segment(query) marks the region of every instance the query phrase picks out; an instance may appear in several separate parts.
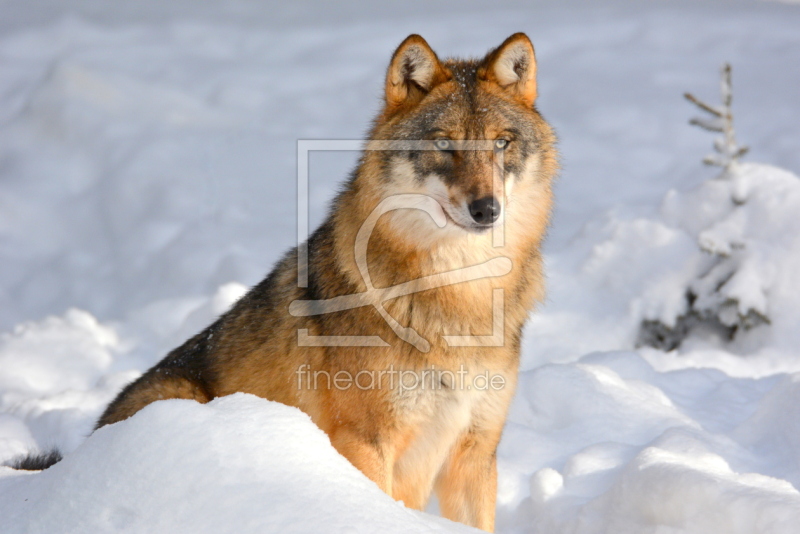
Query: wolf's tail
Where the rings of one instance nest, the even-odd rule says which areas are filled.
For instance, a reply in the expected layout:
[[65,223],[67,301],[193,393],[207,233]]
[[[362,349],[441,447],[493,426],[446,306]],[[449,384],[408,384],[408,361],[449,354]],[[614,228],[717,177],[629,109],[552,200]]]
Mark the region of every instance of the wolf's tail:
[[63,459],[61,454],[58,450],[54,449],[49,451],[41,453],[31,453],[26,456],[11,461],[8,465],[14,469],[21,470],[35,471],[46,469]]

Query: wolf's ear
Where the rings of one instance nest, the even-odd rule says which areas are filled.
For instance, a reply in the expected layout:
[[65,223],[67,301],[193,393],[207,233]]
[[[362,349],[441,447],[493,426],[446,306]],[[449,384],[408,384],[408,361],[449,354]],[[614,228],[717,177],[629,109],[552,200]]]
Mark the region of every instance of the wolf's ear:
[[403,41],[393,55],[387,74],[385,89],[386,107],[391,110],[402,106],[416,104],[435,86],[449,79],[449,73],[441,64],[435,53],[421,36],[412,34]]
[[508,38],[496,49],[490,52],[484,60],[477,75],[484,80],[494,82],[523,103],[528,107],[532,106],[537,96],[536,71],[536,63],[533,45],[525,33],[516,33]]

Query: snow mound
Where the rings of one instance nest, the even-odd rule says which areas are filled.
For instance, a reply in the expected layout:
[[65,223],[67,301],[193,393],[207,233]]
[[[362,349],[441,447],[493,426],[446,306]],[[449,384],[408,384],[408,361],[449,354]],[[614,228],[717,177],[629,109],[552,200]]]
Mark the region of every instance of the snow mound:
[[20,324],[10,333],[0,334],[0,463],[34,449],[44,450],[55,446],[63,452],[73,451],[90,433],[100,414],[121,388],[136,378],[150,365],[154,354],[163,354],[197,332],[223,313],[247,291],[243,285],[233,282],[220,286],[212,296],[157,301],[131,314],[124,325],[101,324],[87,311],[72,309],[60,317],[49,317],[41,321]]
[[[688,435],[676,432],[639,453],[607,493],[581,508],[577,517],[568,519],[559,530],[585,533],[654,534],[673,531],[688,534],[704,534],[710,532],[721,534],[792,533],[800,520],[800,493],[788,482],[756,474],[738,474],[718,455],[708,452],[702,444]],[[550,532],[554,530],[537,525],[536,532]],[[537,507],[543,519],[548,516],[541,505]]]
[[113,329],[99,324],[89,313],[73,309],[68,311],[64,317],[51,317],[39,323],[25,323],[17,326],[11,334],[0,334],[0,364],[8,369],[0,376],[0,390],[7,394],[19,393],[57,393],[71,388],[86,389],[100,377],[112,361],[112,350],[120,342]]
[[332,448],[326,435],[301,411],[246,394],[236,394],[202,405],[192,401],[172,400],[152,404],[126,421],[100,429],[64,460],[44,472],[31,475],[0,467],[0,509],[5,533],[139,532],[248,533],[278,532],[287,533],[325,532],[336,533],[478,532],[469,528],[409,509],[391,499]]
[[[657,373],[642,357],[632,352],[590,354],[575,364],[547,365],[524,373],[499,454],[501,464],[500,531],[643,534],[679,533],[687,534],[718,533],[722,534],[793,533],[800,519],[800,494],[795,487],[800,481],[792,447],[800,437],[795,415],[787,408],[797,404],[799,373],[786,378],[734,379],[718,371],[703,368]],[[533,468],[529,476],[522,475],[528,467]]]
[[36,323],[31,322],[18,325],[13,332],[0,335],[0,425],[0,462],[37,447],[37,442],[43,449],[56,446],[65,451],[70,451],[79,445],[90,431],[97,416],[120,388],[140,374],[136,371],[113,372],[112,363],[126,351],[125,345],[114,328],[98,323],[94,317],[83,311],[71,309],[62,317],[50,317]]

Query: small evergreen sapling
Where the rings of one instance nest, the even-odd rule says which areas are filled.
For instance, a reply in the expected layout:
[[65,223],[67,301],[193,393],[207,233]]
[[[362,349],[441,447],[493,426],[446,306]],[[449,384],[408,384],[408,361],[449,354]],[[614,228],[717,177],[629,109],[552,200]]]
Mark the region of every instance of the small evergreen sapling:
[[[698,248],[707,255],[706,268],[687,281],[685,287],[686,311],[675,319],[671,326],[657,320],[644,319],[640,329],[638,344],[669,350],[677,348],[690,333],[697,330],[714,331],[731,341],[738,332],[770,322],[764,306],[752,306],[752,302],[767,302],[767,297],[760,288],[761,284],[752,276],[754,259],[746,246],[745,228],[738,224],[743,214],[736,212],[743,208],[747,195],[740,187],[739,158],[748,151],[748,147],[737,143],[733,126],[731,72],[730,64],[725,64],[722,69],[721,82],[722,106],[711,106],[687,92],[684,97],[709,115],[692,119],[689,123],[723,135],[714,141],[715,153],[704,158],[704,163],[721,167],[724,171],[716,178],[718,186],[728,188],[730,203],[714,207],[716,216],[705,229],[697,234]],[[719,191],[718,187],[707,184],[692,194],[698,197],[717,198],[711,190]]]

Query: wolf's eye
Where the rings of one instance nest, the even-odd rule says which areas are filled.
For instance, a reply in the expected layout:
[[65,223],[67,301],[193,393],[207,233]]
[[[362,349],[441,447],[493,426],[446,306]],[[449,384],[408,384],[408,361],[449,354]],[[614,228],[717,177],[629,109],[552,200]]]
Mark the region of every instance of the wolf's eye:
[[435,139],[435,144],[436,148],[442,151],[445,151],[452,150],[452,142],[448,139],[437,139],[436,141]]
[[495,148],[500,150],[504,150],[508,147],[509,141],[505,139],[497,139],[494,144]]

